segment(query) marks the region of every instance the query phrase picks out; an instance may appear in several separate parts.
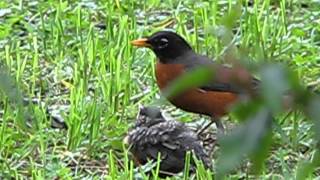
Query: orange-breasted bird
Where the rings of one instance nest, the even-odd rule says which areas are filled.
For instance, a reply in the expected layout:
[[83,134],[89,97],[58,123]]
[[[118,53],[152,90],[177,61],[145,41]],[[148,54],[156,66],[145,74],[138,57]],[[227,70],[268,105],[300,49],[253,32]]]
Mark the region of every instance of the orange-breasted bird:
[[257,88],[259,81],[252,76],[246,69],[239,67],[227,67],[221,64],[216,63],[207,57],[197,54],[187,42],[186,40],[176,33],[169,31],[159,31],[146,38],[138,39],[131,42],[132,45],[139,47],[146,47],[151,49],[155,54],[157,58],[155,70],[156,82],[161,91],[163,91],[173,83],[178,78],[186,73],[199,67],[212,67],[215,75],[210,83],[205,84],[200,87],[186,89],[175,96],[168,99],[172,104],[181,109],[186,111],[210,116],[213,122],[215,122],[218,129],[222,132],[224,132],[224,128],[220,120],[222,116],[226,115],[231,105],[233,105],[239,98],[243,90],[240,85],[246,85],[248,88],[253,90]]

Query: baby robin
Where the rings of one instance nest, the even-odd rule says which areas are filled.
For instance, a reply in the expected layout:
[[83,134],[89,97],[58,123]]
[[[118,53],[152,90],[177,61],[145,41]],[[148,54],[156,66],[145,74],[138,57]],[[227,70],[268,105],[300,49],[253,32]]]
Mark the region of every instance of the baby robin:
[[[195,132],[188,128],[184,123],[173,120],[166,120],[160,109],[156,107],[141,107],[134,128],[130,130],[124,140],[124,143],[130,145],[130,150],[138,164],[144,165],[149,160],[157,161],[158,153],[160,153],[161,160],[160,169],[161,175],[169,175],[173,173],[179,173],[184,169],[186,152],[190,151],[198,159],[203,163],[206,168],[211,168],[211,160],[205,151]],[[191,170],[195,169],[195,162],[191,160]]]

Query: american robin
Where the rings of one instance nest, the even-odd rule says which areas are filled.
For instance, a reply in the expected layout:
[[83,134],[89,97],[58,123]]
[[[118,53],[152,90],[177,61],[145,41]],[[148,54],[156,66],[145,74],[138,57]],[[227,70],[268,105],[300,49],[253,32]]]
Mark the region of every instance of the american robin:
[[[172,175],[172,173],[179,173],[184,169],[185,163],[185,157],[187,152],[190,151],[197,159],[201,160],[206,168],[211,168],[211,160],[205,151],[195,132],[190,129],[183,123],[171,119],[169,120],[165,119],[160,109],[156,107],[141,107],[134,128],[130,130],[124,140],[124,144],[130,145],[130,150],[133,155],[136,162],[142,165],[148,162],[148,160],[152,160],[157,161],[158,153],[160,153],[161,157],[160,168],[161,176]],[[191,171],[195,166],[194,161],[191,161]]]
[[243,91],[239,84],[247,85],[248,89],[254,90],[260,82],[253,77],[250,73],[243,68],[239,67],[227,67],[221,64],[217,64],[207,57],[197,54],[186,41],[182,37],[175,33],[170,31],[159,31],[149,37],[135,40],[131,42],[134,46],[150,48],[157,57],[155,72],[157,84],[162,92],[164,90],[179,77],[185,73],[200,67],[213,67],[215,76],[211,82],[200,87],[187,89],[175,96],[168,99],[173,105],[186,111],[210,116],[213,122],[215,122],[217,127],[223,134],[224,128],[219,119],[227,113],[230,106],[236,102]]

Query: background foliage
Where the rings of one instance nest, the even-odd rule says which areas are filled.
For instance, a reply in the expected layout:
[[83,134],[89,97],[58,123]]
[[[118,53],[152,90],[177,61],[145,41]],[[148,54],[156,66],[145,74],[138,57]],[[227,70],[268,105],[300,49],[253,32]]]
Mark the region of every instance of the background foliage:
[[[124,0],[70,1],[12,1],[6,0],[0,2],[0,60],[1,68],[0,79],[1,96],[0,143],[0,178],[21,178],[26,176],[36,178],[94,178],[120,179],[133,178],[137,173],[122,147],[122,139],[135,118],[139,104],[147,104],[158,102],[159,92],[154,82],[154,56],[149,50],[137,50],[128,44],[132,40],[164,28],[174,29],[186,38],[196,51],[223,62],[226,54],[235,57],[242,57],[250,68],[264,81],[264,90],[261,98],[239,107],[232,116],[231,124],[241,124],[237,121],[246,121],[222,140],[220,150],[214,156],[218,176],[228,172],[227,176],[237,178],[255,177],[254,172],[259,172],[259,176],[263,179],[275,178],[284,179],[315,177],[320,173],[314,169],[318,165],[319,155],[316,150],[319,137],[319,101],[316,96],[302,88],[300,84],[313,86],[313,90],[319,88],[320,46],[320,2],[315,0],[288,0],[240,1],[224,0],[204,2],[165,0],[128,1]],[[278,97],[289,87],[294,90],[296,112],[282,113]],[[167,103],[165,109],[178,119],[184,121],[191,121],[201,117],[174,109]],[[274,116],[273,131],[270,131],[267,115],[271,112]],[[62,118],[69,129],[52,128],[51,124],[54,120],[59,127],[63,127]],[[205,172],[199,171],[195,178],[205,177]],[[251,163],[242,157],[247,153]],[[273,65],[281,62],[283,66]],[[248,111],[257,107],[255,112]]]

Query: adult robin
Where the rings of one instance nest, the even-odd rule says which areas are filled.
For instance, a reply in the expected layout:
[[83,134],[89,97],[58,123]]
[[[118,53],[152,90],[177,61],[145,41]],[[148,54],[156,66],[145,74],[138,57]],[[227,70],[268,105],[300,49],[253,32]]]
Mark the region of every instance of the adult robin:
[[[162,114],[161,110],[156,107],[141,107],[133,129],[129,131],[124,140],[124,143],[130,145],[130,150],[133,155],[136,162],[142,165],[146,163],[150,160],[157,161],[158,155],[160,153],[161,160],[160,165],[161,176],[172,175],[172,173],[178,173],[184,170],[186,153],[189,151],[199,160],[203,162],[204,166],[207,168],[211,168],[211,160],[205,151],[195,132],[188,128],[184,123],[173,120],[167,120]],[[191,170],[195,169],[195,163],[191,160]]]
[[[186,41],[182,37],[175,33],[170,31],[159,31],[146,38],[138,39],[131,42],[134,46],[150,48],[155,54],[157,58],[155,70],[156,82],[162,92],[173,83],[178,78],[187,72],[188,72],[200,67],[209,67],[213,69],[215,75],[210,82],[200,87],[186,89],[175,96],[169,97],[169,101],[174,105],[179,108],[186,111],[210,116],[213,122],[215,122],[218,129],[223,133],[224,129],[223,125],[219,120],[222,116],[226,115],[231,105],[235,103],[243,92],[243,88],[239,87],[247,87],[250,91],[255,89],[259,83],[250,73],[243,68],[239,67],[227,67],[221,64],[217,64],[207,57],[197,54]],[[211,125],[210,123],[206,128]]]

